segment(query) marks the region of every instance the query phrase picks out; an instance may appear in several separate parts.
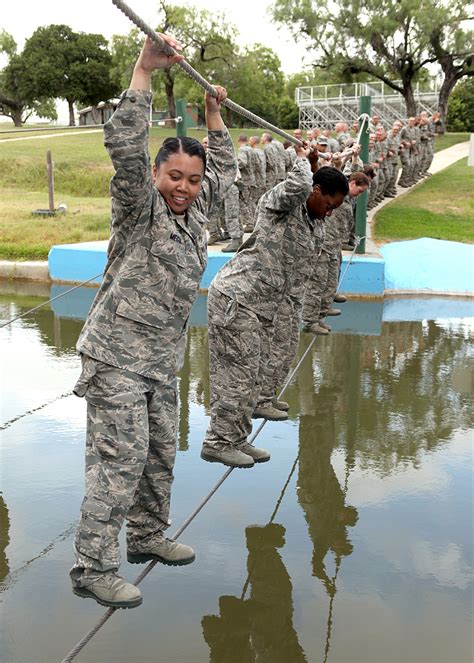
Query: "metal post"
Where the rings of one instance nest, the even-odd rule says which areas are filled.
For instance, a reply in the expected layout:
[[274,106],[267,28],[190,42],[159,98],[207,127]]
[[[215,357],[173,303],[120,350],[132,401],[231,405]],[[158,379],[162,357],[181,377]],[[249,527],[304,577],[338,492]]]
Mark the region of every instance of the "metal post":
[[[366,191],[358,197],[356,209],[356,235],[360,237],[366,237],[367,206],[368,198],[368,192]],[[361,147],[361,151],[360,155],[364,164],[368,163],[369,141],[369,135],[368,131],[363,131],[360,139]],[[359,104],[359,116],[366,112],[370,117],[371,109],[371,96],[361,96]],[[359,254],[365,253],[365,238],[360,243],[355,252]]]
[[55,210],[54,201],[54,182],[53,165],[51,152],[49,149],[46,156],[47,164],[48,181],[49,203],[49,211],[53,214]]
[[181,118],[180,122],[177,118],[176,123],[176,133],[177,137],[186,137],[186,101],[183,99],[176,99],[176,117]]

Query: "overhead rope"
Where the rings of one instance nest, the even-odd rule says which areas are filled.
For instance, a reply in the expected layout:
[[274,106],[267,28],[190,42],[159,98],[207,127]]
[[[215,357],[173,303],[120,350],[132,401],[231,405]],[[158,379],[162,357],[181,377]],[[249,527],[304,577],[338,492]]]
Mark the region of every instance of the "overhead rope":
[[[159,34],[154,30],[144,21],[122,0],[112,0],[113,4],[119,9],[145,34],[161,47],[165,54],[169,56],[179,55],[178,53],[161,38]],[[227,98],[222,103],[226,107],[256,124],[277,134],[296,145],[302,146],[303,142],[275,126]],[[185,60],[176,63],[186,74],[212,96],[217,98],[217,92],[213,86]]]
[[[103,615],[96,623],[81,639],[60,663],[71,663],[82,650],[100,629],[110,618],[118,608],[108,608]],[[235,468],[231,466],[221,477],[211,490],[171,537],[172,539],[176,540],[195,518],[230,475]],[[291,372],[278,396],[279,399],[287,388],[316,341],[315,335],[295,367]],[[336,293],[338,293],[346,275],[359,244],[364,238],[355,237],[355,246],[351,254],[347,265],[341,276]],[[156,565],[159,560],[152,560],[139,575],[133,584],[137,587]],[[267,422],[266,418],[257,429],[255,433],[249,439],[248,441],[251,445],[255,440]],[[285,491],[296,465],[296,460],[284,489]],[[272,518],[277,514],[275,510]]]

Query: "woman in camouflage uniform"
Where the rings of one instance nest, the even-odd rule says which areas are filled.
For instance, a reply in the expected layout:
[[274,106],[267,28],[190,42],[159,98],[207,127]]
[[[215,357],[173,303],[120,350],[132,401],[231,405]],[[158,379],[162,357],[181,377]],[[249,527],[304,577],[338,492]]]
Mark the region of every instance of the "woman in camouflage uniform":
[[[217,86],[217,99],[206,94],[205,100],[209,145],[207,156],[199,142],[189,138],[167,138],[150,169],[148,143],[152,72],[177,62],[182,56],[168,56],[148,37],[134,69],[131,84],[105,128],[105,143],[116,171],[111,183],[112,207],[111,241],[103,280],[77,344],[84,367],[74,393],[87,399],[88,409],[86,456],[86,494],[81,507],[81,517],[75,537],[76,562],[71,572],[74,593],[113,607],[134,607],[142,602],[140,590],[117,575],[120,561],[118,534],[126,517],[128,560],[137,564],[154,558],[166,564],[181,565],[194,561],[193,549],[165,538],[164,531],[169,525],[170,496],[176,448],[177,397],[176,375],[182,364],[188,319],[207,262],[206,217],[212,206],[224,196],[236,177],[236,160],[232,142],[219,113],[227,91]],[[180,45],[172,38],[161,35],[170,46],[180,49]]]

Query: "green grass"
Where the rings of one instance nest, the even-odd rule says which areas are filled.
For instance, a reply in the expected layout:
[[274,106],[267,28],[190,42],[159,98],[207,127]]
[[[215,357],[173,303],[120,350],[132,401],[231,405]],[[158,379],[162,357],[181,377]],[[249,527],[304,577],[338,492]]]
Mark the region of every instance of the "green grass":
[[[12,134],[4,135],[0,142],[0,187],[2,194],[0,201],[0,258],[13,260],[46,259],[51,246],[57,244],[108,239],[110,216],[109,182],[113,172],[108,155],[103,145],[103,132],[92,133],[77,131],[64,136],[54,135],[49,138],[41,138],[35,133],[22,132],[29,139],[16,141],[4,139],[16,136]],[[48,197],[46,163],[46,151],[51,149],[54,163],[55,191],[55,204],[64,203],[68,204],[68,214],[53,218],[32,216],[32,210],[48,207]],[[169,128],[152,128],[150,135],[150,155],[155,155],[165,137],[174,134]],[[467,139],[469,134],[450,134],[437,139],[436,148],[444,147]],[[190,130],[189,135],[201,140],[206,132],[202,130]],[[236,146],[241,129],[231,129],[230,132]],[[263,133],[258,127],[244,130],[248,136]]]
[[470,243],[474,243],[474,198],[473,193],[474,169],[467,166],[467,160],[465,157],[448,168],[434,175],[407,194],[387,205],[376,214],[373,235],[376,242],[382,243],[395,240],[415,239],[425,237]]
[[434,143],[434,152],[440,151],[458,143],[468,141],[470,140],[470,133],[448,133],[443,135],[437,136]]

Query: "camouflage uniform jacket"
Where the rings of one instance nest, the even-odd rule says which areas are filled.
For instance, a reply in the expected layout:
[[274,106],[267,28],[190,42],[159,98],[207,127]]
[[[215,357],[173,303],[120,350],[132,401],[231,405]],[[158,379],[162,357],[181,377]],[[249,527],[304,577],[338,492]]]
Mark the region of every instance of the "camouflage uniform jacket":
[[104,127],[105,143],[115,170],[111,183],[112,209],[111,237],[108,249],[108,259],[102,283],[93,303],[77,344],[78,351],[108,364],[157,380],[168,381],[174,377],[182,361],[188,317],[197,293],[201,276],[207,264],[206,215],[217,197],[221,199],[236,177],[236,161],[232,141],[227,131],[209,131],[208,164],[199,196],[182,217],[173,214],[152,182],[148,150],[149,117],[151,93],[129,90],[124,93],[116,111]]
[[312,175],[308,159],[297,158],[294,166],[285,180],[263,195],[258,204],[255,229],[249,238],[241,246],[235,256],[219,270],[211,286],[267,320],[273,319],[283,298],[287,296],[301,307],[305,286],[313,270],[315,253],[319,253],[324,231],[322,220],[312,220],[308,215],[305,202],[312,191]]
[[267,179],[272,177],[277,177],[280,171],[280,167],[279,160],[280,156],[278,148],[273,144],[274,140],[269,143],[266,143],[264,147],[264,153],[266,160],[266,167]]
[[400,134],[399,132],[394,136],[391,129],[387,135],[387,149],[394,153],[387,156],[389,162],[393,162],[397,161],[397,157],[401,140]]
[[275,145],[275,149],[278,158],[277,163],[277,175],[278,179],[282,181],[285,179],[287,171],[286,168],[286,162],[285,149],[280,141],[274,139],[271,143]]
[[245,186],[255,186],[255,160],[252,147],[244,145],[239,148],[237,155],[238,165],[241,176],[241,183]]

